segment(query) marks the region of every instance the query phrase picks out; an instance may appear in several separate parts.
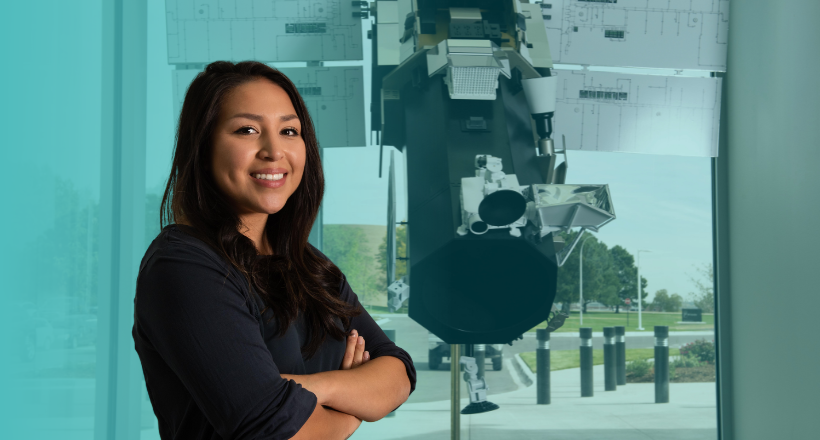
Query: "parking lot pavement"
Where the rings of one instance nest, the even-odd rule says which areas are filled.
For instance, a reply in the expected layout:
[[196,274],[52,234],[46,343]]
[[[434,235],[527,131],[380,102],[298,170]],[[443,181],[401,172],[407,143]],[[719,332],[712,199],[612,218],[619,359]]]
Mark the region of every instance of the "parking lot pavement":
[[[420,325],[405,315],[372,315],[383,329],[396,329],[396,344],[411,354],[417,373],[417,387],[407,403],[417,403],[447,400],[450,398],[450,364],[448,360],[443,361],[437,370],[431,371],[428,366],[428,331]],[[502,371],[493,371],[490,360],[486,362],[485,376],[489,389],[489,395],[511,392],[519,388],[518,378],[511,375],[516,373],[509,370],[509,362],[505,359],[511,359],[515,352],[511,351],[512,347],[505,345],[504,350],[505,363]]]
[[[524,339],[516,341],[512,347],[505,345],[505,364],[502,372],[495,372],[487,365],[487,380],[490,387],[489,400],[501,406],[499,410],[483,414],[461,417],[462,440],[475,440],[583,439],[642,440],[697,440],[717,438],[715,383],[670,384],[671,403],[654,405],[654,384],[629,384],[611,392],[603,391],[603,366],[594,367],[595,397],[580,398],[580,372],[578,368],[552,372],[552,405],[536,405],[536,388],[513,369],[516,353],[535,350],[538,341],[527,333]],[[383,328],[397,330],[397,343],[413,357],[418,373],[418,387],[409,400],[393,416],[374,423],[366,423],[350,438],[358,440],[446,440],[450,438],[450,390],[449,363],[443,362],[439,371],[430,371],[427,367],[427,331],[405,315],[374,316]],[[579,336],[574,333],[554,333],[550,344],[553,350],[577,350]],[[627,336],[627,348],[651,348],[655,343],[651,332],[629,332]],[[681,332],[670,334],[670,345],[677,346],[699,339],[710,339],[714,335],[710,332]],[[593,340],[594,347],[602,348],[603,334],[595,333]],[[461,407],[467,406],[466,384],[462,383]]]
[[[467,440],[593,439],[633,440],[700,440],[717,438],[717,424],[715,383],[670,384],[670,404],[654,404],[654,384],[629,384],[607,393],[603,387],[603,366],[597,366],[593,369],[595,380],[594,397],[580,398],[580,369],[561,370],[552,374],[552,403],[548,405],[535,405],[536,386],[525,387],[512,392],[496,395],[488,399],[500,406],[498,410],[482,414],[461,417],[462,439]],[[395,417],[384,419],[378,422],[363,424],[351,439],[360,440],[445,440],[450,438],[449,429],[450,424],[449,401],[420,403],[407,403],[398,410]],[[470,402],[466,396],[461,401],[462,408]]]

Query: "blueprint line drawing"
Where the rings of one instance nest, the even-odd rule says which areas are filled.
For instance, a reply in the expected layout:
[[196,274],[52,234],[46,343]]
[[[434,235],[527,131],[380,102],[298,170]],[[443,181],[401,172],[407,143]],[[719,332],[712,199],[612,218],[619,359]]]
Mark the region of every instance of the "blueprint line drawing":
[[359,66],[329,67],[279,68],[297,87],[309,111],[321,147],[365,146],[367,141],[365,131],[364,81],[363,67]]
[[361,8],[348,0],[166,0],[166,18],[169,64],[204,64],[216,60],[242,61],[251,59],[264,62],[362,60],[362,19],[353,15]]
[[556,139],[566,138],[566,148],[573,150],[642,153],[669,155],[717,157],[721,95],[721,79],[646,75],[582,70],[554,70],[559,79],[554,123]]
[[725,71],[728,27],[729,0],[543,0],[541,8],[554,63],[622,67],[641,67]]
[[[363,66],[341,66],[319,67],[279,68],[296,86],[307,107],[315,128],[317,137],[321,147],[366,146],[364,102]],[[172,86],[175,114],[179,114],[188,87],[201,69],[174,69],[172,75]]]

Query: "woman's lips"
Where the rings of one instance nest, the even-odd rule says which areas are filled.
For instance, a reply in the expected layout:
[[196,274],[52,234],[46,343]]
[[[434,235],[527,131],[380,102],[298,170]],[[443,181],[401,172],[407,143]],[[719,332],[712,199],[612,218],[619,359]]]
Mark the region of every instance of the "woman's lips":
[[[272,180],[265,178],[261,178],[255,177],[262,173],[256,173],[250,176],[253,180],[253,181],[262,186],[268,188],[276,188],[280,187],[284,185],[288,177],[288,173],[277,173],[282,174],[282,178],[276,180]],[[267,176],[272,174],[263,174]]]

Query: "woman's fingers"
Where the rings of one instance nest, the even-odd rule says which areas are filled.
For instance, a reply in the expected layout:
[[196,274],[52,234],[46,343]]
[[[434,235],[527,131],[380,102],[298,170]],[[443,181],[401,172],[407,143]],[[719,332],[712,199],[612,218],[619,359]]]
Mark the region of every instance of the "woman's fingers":
[[348,370],[357,367],[370,360],[370,355],[368,351],[365,351],[365,342],[363,337],[359,336],[357,330],[352,330],[346,341],[346,350],[342,361],[341,370]]
[[354,329],[347,337],[345,354],[342,361],[341,370],[347,370],[353,368],[353,363],[355,351],[357,345],[358,337],[358,332]]
[[362,364],[362,361],[364,352],[365,342],[363,337],[359,336],[357,339],[356,346],[354,352],[353,360],[351,368],[355,368]]

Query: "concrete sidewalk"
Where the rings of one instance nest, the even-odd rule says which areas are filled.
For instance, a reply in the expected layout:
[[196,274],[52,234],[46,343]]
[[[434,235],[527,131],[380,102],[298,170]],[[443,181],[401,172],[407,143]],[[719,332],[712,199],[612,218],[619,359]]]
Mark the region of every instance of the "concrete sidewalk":
[[[654,404],[654,384],[630,384],[618,387],[617,391],[605,392],[603,388],[603,366],[595,366],[593,372],[595,384],[594,397],[580,398],[580,370],[576,368],[552,372],[551,405],[536,405],[536,386],[522,386],[518,390],[489,397],[491,401],[499,405],[500,409],[479,415],[461,416],[462,440],[597,439],[630,440],[690,440],[717,439],[715,383],[670,384],[670,404]],[[373,423],[364,423],[351,438],[358,440],[414,439],[445,440],[450,439],[450,426],[449,401],[405,404],[397,411],[396,416]],[[463,393],[462,408],[470,402]],[[462,383],[462,391],[467,385]]]

